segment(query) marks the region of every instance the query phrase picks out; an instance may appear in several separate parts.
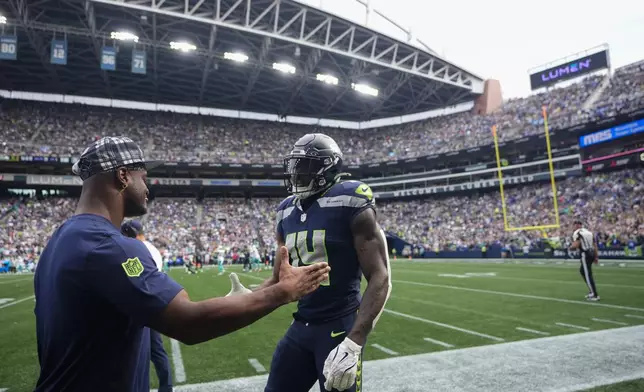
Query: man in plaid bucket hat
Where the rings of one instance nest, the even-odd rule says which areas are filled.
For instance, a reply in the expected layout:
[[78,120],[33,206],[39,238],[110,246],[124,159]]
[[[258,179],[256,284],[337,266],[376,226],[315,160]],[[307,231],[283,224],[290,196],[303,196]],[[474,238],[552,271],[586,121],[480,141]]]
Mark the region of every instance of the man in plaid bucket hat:
[[83,180],[81,195],[74,215],[57,228],[42,253],[34,276],[36,328],[40,373],[34,392],[56,391],[83,392],[149,392],[150,328],[187,344],[201,343],[243,328],[268,314],[280,306],[297,300],[316,289],[328,276],[329,264],[319,263],[299,268],[291,268],[286,247],[280,249],[273,276],[251,293],[192,302],[183,288],[167,275],[159,271],[149,251],[141,241],[124,236],[120,230],[124,218],[142,215],[147,212],[148,189],[146,184],[147,170],[160,163],[145,160],[140,147],[127,137],[106,137],[91,143],[71,169]]
[[[106,137],[96,141],[85,150],[78,161],[74,164],[72,169],[73,173],[79,175],[82,180],[91,182],[98,181],[105,183],[106,177],[112,177],[117,183],[117,190],[122,196],[124,217],[138,216],[143,215],[147,212],[147,196],[148,192],[145,180],[146,171],[163,163],[159,161],[146,161],[139,146],[128,137]],[[126,181],[128,172],[131,176],[131,182]]]

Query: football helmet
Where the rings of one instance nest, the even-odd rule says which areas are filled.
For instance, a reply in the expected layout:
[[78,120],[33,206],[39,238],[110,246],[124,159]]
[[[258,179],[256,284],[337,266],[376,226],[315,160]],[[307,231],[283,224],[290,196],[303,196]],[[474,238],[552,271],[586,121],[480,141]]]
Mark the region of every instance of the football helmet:
[[334,183],[342,168],[343,155],[335,141],[329,136],[319,133],[305,135],[296,142],[292,150],[284,159],[284,167],[285,185],[289,193],[304,199],[324,191]]

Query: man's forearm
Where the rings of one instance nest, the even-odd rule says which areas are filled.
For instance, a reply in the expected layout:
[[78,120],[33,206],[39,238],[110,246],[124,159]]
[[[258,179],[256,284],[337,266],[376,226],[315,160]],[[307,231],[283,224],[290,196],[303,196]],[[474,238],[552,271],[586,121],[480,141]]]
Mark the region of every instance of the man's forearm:
[[351,331],[348,336],[355,343],[362,346],[365,344],[367,336],[371,332],[375,320],[381,312],[386,302],[389,289],[388,275],[383,274],[371,277],[361,303],[357,318]]
[[[186,344],[195,344],[203,342],[228,334],[251,324],[270,313],[277,308],[287,302],[285,293],[277,284],[263,290],[244,295],[215,298],[191,304],[184,320],[174,324],[176,338]],[[169,337],[174,335],[168,333]]]

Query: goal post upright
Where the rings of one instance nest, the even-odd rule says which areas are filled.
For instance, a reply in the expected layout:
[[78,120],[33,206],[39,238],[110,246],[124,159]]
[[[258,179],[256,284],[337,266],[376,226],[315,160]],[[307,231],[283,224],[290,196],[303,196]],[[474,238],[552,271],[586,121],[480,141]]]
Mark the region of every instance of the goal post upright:
[[546,143],[548,159],[552,191],[555,216],[555,222],[556,228],[560,228],[560,221],[558,205],[556,184],[553,164],[551,146],[549,132],[547,110],[546,105],[542,106],[542,110],[544,122],[544,127]]
[[492,132],[496,157],[497,169],[502,207],[504,226],[505,231],[525,231],[536,230],[555,229],[560,228],[560,221],[554,168],[548,123],[547,108],[542,105],[542,112],[544,123],[544,128],[547,152],[549,172],[550,176],[551,188],[553,199],[553,204],[555,219],[555,223],[551,224],[531,226],[515,227],[510,227],[508,223],[507,206],[504,189],[504,185],[498,138],[497,125],[492,125]]
[[500,157],[497,130],[497,125],[493,125],[492,128],[496,158],[498,173],[500,192],[502,203],[502,211],[503,215],[504,227],[507,232],[508,226],[506,204],[506,200],[504,194],[504,189]]

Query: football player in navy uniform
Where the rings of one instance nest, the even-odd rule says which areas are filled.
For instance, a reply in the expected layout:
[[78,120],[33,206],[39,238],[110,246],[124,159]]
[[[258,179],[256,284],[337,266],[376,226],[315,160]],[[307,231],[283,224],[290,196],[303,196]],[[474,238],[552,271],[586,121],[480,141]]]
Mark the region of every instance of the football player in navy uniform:
[[[369,334],[383,310],[391,289],[390,269],[385,234],[377,223],[372,189],[360,181],[342,181],[342,154],[334,139],[322,134],[307,134],[296,142],[294,147],[284,160],[286,186],[291,196],[282,201],[277,210],[277,241],[288,248],[293,266],[303,266],[326,261],[331,268],[328,281],[299,301],[293,322],[277,346],[271,365],[270,373],[265,392],[308,392],[317,380],[321,391],[360,391],[362,351]],[[360,287],[362,274],[369,284],[361,300]]]

